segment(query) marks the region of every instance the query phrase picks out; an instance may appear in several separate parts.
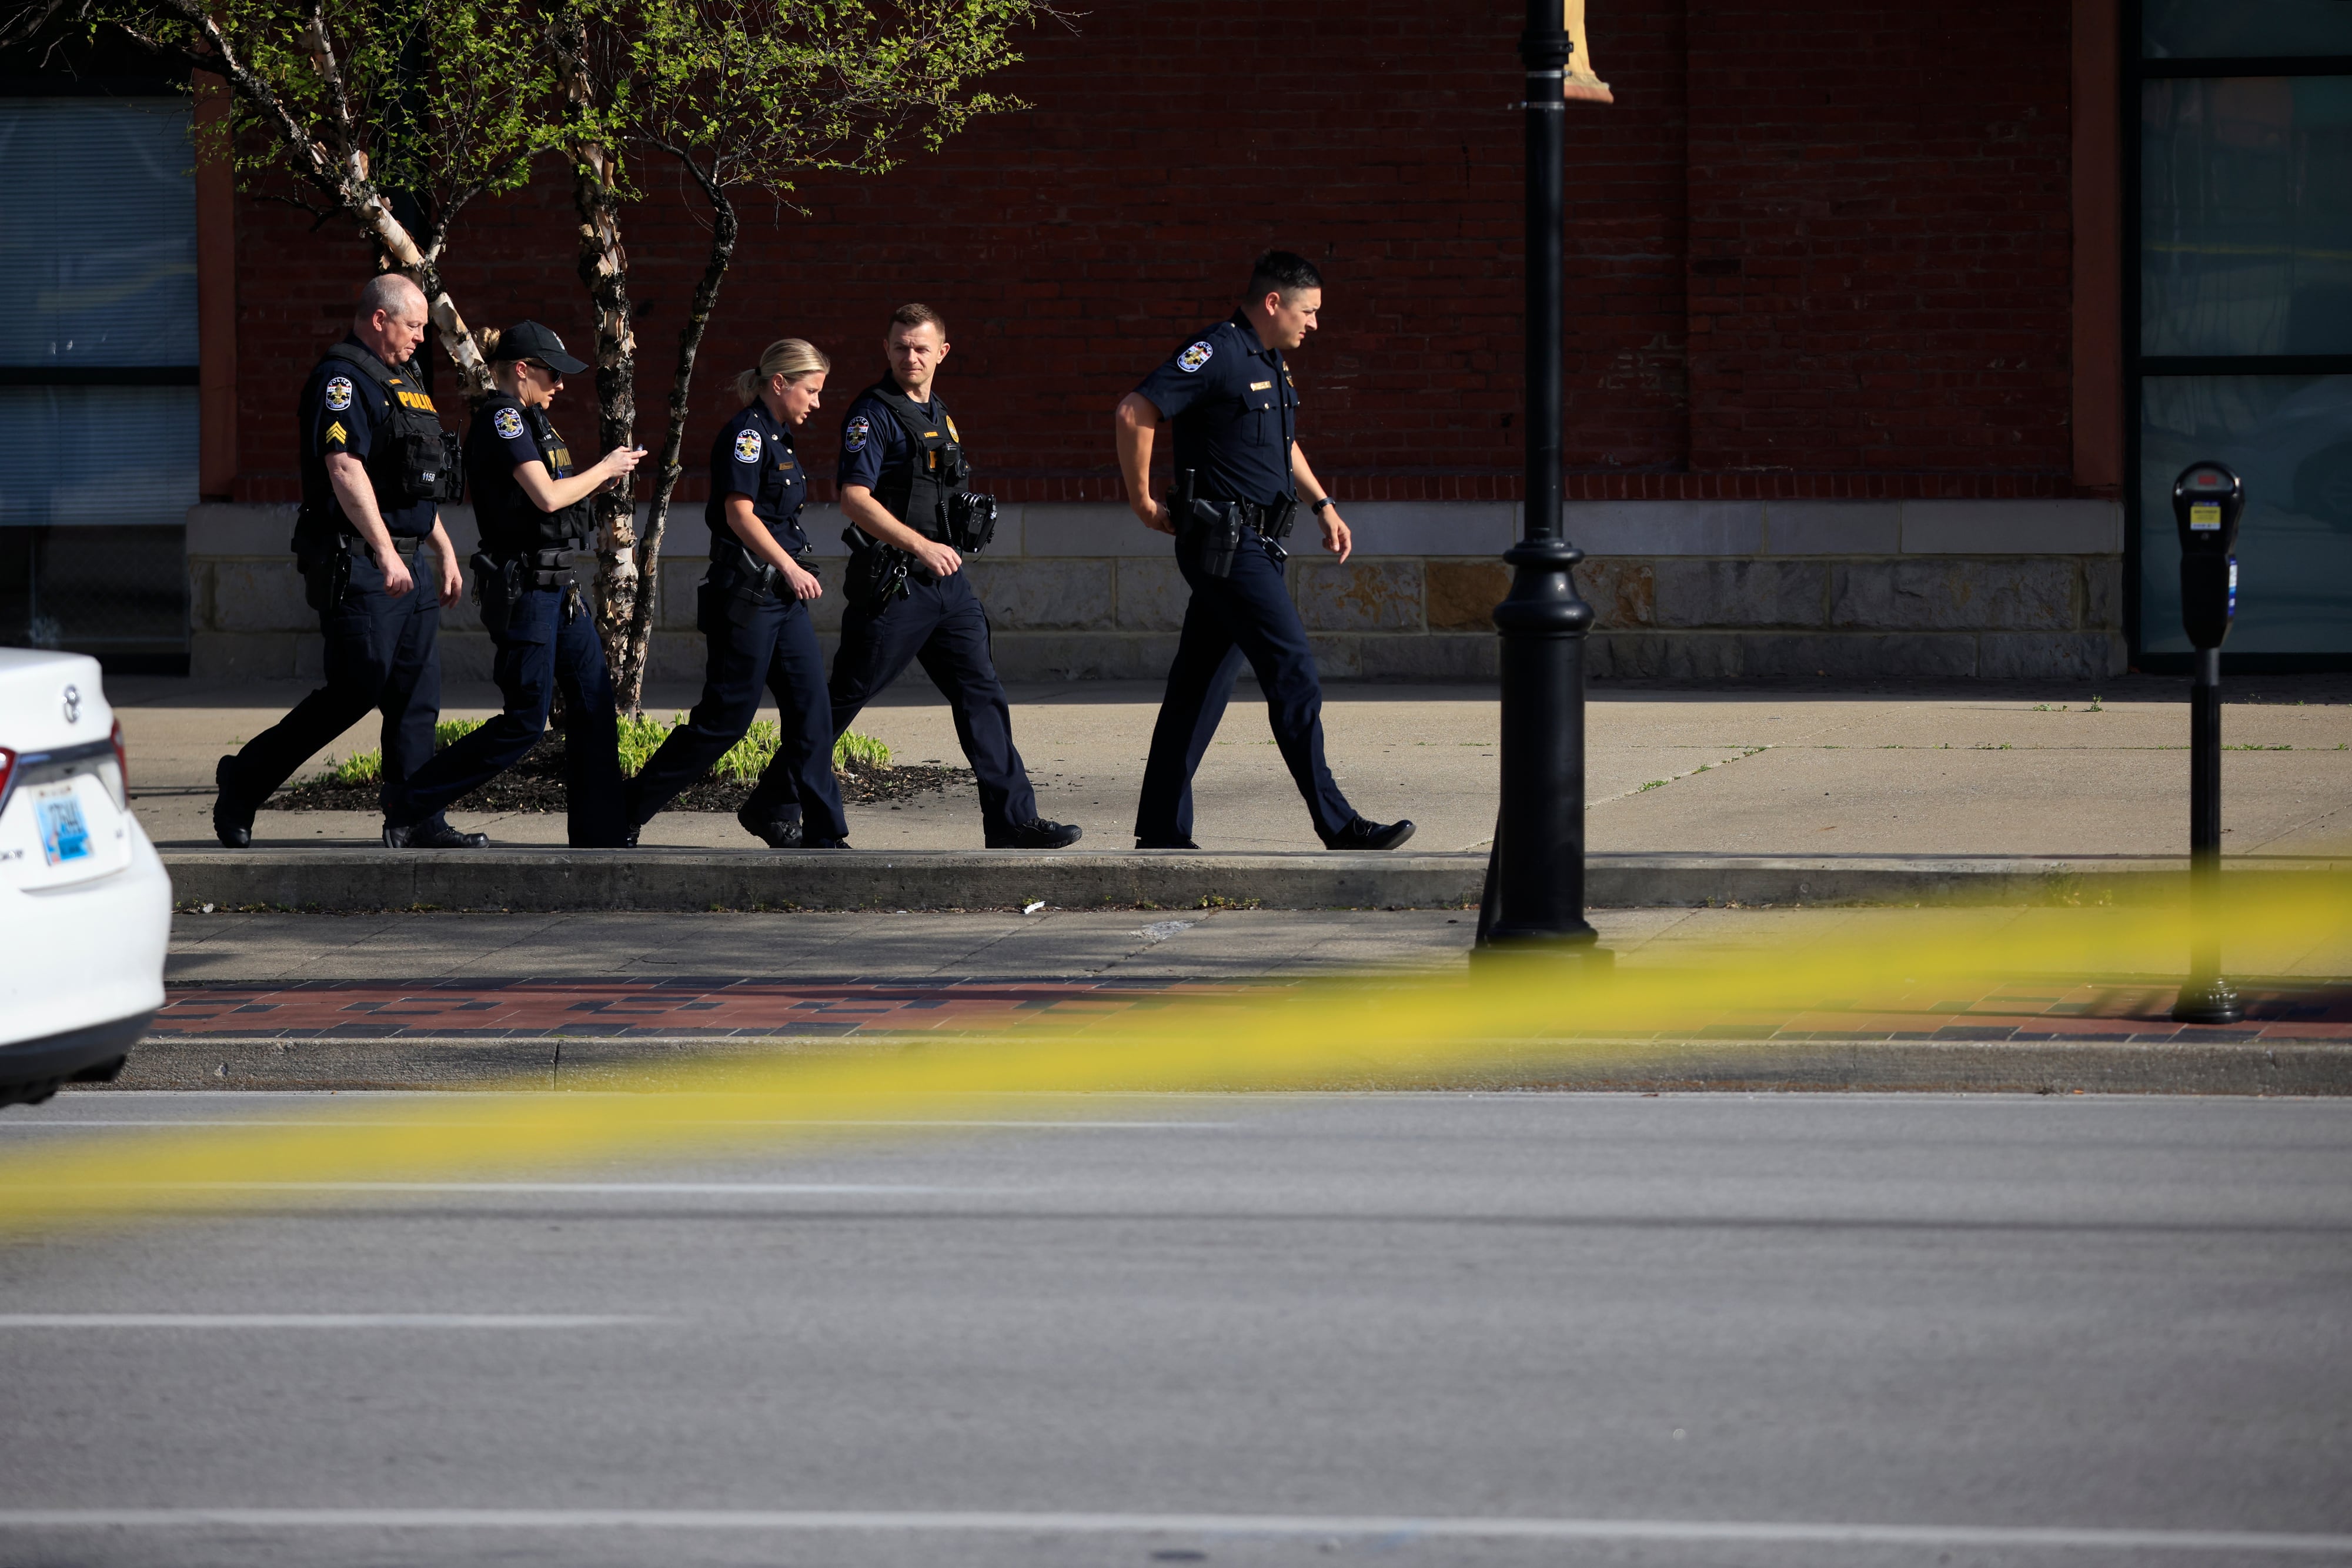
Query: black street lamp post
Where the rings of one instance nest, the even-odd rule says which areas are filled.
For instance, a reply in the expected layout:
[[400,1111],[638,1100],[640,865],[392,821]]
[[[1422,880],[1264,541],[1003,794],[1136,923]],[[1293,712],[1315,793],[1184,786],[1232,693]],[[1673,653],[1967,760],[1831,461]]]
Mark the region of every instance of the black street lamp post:
[[1525,243],[1526,338],[1524,528],[1521,538],[1502,559],[1513,568],[1511,590],[1494,613],[1500,636],[1500,810],[1479,929],[1480,946],[1557,948],[1591,954],[1598,935],[1584,916],[1585,801],[1585,649],[1595,612],[1579,596],[1570,570],[1584,555],[1564,538],[1562,508],[1563,253],[1566,82],[1573,46],[1561,0],[1530,0],[1520,50],[1525,66],[1526,219]]

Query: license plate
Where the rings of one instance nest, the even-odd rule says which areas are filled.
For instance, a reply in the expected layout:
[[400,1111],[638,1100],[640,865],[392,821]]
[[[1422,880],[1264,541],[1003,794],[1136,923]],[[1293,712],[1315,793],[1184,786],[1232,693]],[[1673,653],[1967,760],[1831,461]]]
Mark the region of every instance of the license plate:
[[79,800],[70,784],[37,796],[35,802],[39,836],[47,864],[55,866],[89,857],[93,851],[90,837]]

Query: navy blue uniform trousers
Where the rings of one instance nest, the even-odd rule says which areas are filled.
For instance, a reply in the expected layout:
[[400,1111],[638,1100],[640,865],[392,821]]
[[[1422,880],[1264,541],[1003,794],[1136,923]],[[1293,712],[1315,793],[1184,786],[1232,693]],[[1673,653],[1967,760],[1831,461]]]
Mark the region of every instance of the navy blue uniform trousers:
[[975,772],[985,833],[994,834],[1037,819],[1036,800],[1024,763],[1011,738],[1008,700],[992,664],[990,631],[985,611],[962,571],[929,581],[910,572],[906,595],[894,598],[877,612],[853,606],[846,610],[830,684],[833,733],[846,733],[864,706],[898,678],[910,662],[918,662],[949,702],[961,747]]
[[757,713],[762,684],[775,696],[780,714],[780,743],[744,810],[755,820],[772,821],[801,816],[805,835],[843,840],[848,831],[832,765],[833,740],[822,653],[809,612],[798,599],[766,594],[751,602],[737,598],[724,574],[698,589],[698,622],[708,642],[706,686],[686,724],[675,729],[629,786],[627,820],[635,824],[646,822],[680,791],[701,779],[715,762],[743,737]]
[[593,617],[583,607],[564,615],[565,590],[532,588],[520,595],[505,625],[488,628],[497,650],[493,672],[505,703],[505,710],[418,768],[387,803],[387,818],[401,826],[428,820],[522,758],[546,729],[554,695],[561,688],[567,708],[565,744],[568,841],[574,847],[615,847],[625,841],[614,687]]
[[1266,695],[1271,730],[1321,837],[1328,841],[1356,817],[1325,765],[1320,685],[1306,633],[1287,590],[1282,570],[1253,529],[1244,533],[1228,578],[1212,578],[1201,569],[1200,551],[1181,538],[1175,548],[1179,567],[1192,591],[1150,744],[1136,821],[1136,836],[1148,842],[1190,839],[1193,816],[1192,779],[1226,710],[1242,662],[1247,659]]
[[437,585],[415,567],[413,542],[402,540],[415,580],[410,592],[395,599],[385,591],[382,570],[365,554],[352,555],[349,583],[338,602],[321,613],[325,684],[238,752],[226,773],[233,807],[244,813],[258,807],[313,754],[331,743],[372,709],[382,711],[382,801],[389,811],[398,788],[432,757],[441,688],[436,647],[439,611]]

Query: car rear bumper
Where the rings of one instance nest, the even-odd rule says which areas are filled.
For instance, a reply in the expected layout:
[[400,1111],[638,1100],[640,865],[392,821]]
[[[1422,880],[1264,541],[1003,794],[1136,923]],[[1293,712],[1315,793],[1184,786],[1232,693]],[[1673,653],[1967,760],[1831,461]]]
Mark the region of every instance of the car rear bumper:
[[148,1009],[124,1018],[0,1047],[0,1087],[68,1079],[88,1069],[100,1068],[126,1055],[142,1036],[155,1011]]

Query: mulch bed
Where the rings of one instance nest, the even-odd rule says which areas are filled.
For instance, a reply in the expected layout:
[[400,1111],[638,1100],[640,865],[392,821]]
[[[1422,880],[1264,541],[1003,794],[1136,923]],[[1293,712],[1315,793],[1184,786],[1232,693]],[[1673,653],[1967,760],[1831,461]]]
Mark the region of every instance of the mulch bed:
[[[563,739],[551,731],[518,764],[457,802],[459,809],[471,811],[562,812],[565,809]],[[899,764],[877,769],[835,768],[845,803],[867,804],[908,800],[930,791],[971,785],[974,777],[969,769],[940,766]],[[380,807],[378,784],[343,785],[313,781],[283,788],[267,801],[268,810],[377,812]],[[708,777],[677,795],[667,809],[733,813],[750,798],[751,784]]]

